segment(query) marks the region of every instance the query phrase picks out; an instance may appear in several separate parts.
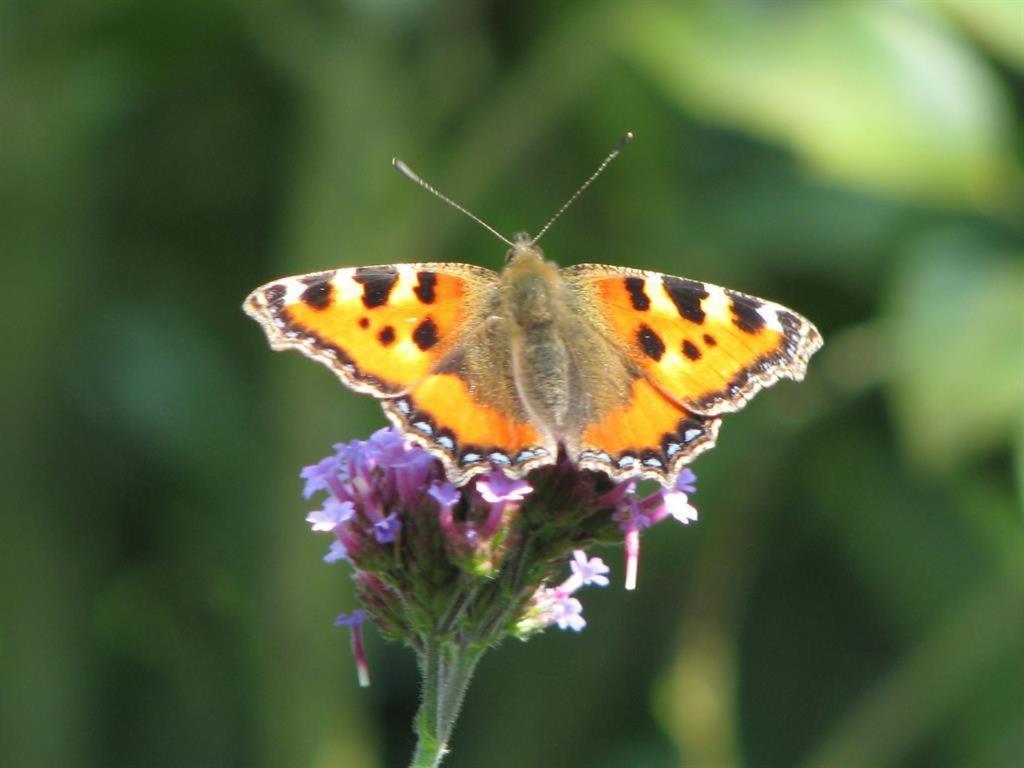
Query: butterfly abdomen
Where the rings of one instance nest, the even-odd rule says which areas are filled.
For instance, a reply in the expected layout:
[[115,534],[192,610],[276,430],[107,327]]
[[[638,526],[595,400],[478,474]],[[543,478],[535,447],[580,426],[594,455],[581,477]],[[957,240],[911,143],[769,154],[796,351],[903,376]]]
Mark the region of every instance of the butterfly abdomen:
[[570,401],[569,383],[571,361],[562,332],[566,308],[563,283],[556,267],[544,261],[539,251],[531,248],[518,253],[503,275],[502,308],[506,318],[515,384],[520,400],[536,426],[557,440],[564,432]]

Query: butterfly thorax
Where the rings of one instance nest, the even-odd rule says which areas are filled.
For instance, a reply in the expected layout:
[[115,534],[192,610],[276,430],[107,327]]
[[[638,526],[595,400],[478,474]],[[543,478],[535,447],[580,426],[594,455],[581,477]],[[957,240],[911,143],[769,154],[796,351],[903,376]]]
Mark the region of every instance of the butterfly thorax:
[[502,302],[507,313],[520,328],[528,328],[554,322],[560,306],[564,304],[562,281],[557,266],[545,260],[542,252],[535,247],[522,245],[510,251],[505,269],[501,276],[502,286]]

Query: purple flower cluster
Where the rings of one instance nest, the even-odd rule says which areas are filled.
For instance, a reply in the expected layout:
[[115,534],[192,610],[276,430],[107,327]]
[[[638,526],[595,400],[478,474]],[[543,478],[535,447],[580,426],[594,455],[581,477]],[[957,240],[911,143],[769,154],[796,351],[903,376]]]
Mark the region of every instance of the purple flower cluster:
[[[305,480],[303,495],[308,499],[317,491],[326,490],[330,493],[322,508],[311,513],[306,518],[314,531],[335,533],[338,541],[325,558],[332,562],[347,556],[359,523],[365,523],[363,530],[370,532],[379,545],[393,542],[401,530],[401,521],[387,503],[393,495],[406,504],[414,502],[433,469],[434,460],[424,451],[408,448],[399,434],[390,429],[380,429],[367,440],[336,444],[334,454],[313,465],[302,468],[299,476]],[[357,518],[358,509],[360,520],[352,525],[347,525]]]
[[[584,547],[621,537],[626,547],[626,589],[636,587],[640,531],[670,516],[685,524],[697,519],[687,495],[694,492],[694,473],[684,470],[675,486],[638,498],[634,480],[612,485],[604,475],[580,471],[568,462],[534,472],[528,480],[510,478],[497,468],[458,489],[446,480],[441,463],[427,452],[406,442],[397,431],[386,427],[366,439],[335,445],[333,454],[301,470],[306,499],[325,492],[321,505],[305,517],[312,530],[333,537],[324,561],[349,560],[363,608],[337,618],[336,624],[350,627],[361,685],[369,681],[360,628],[367,617],[387,636],[404,640],[420,651],[427,638],[446,634],[492,644],[508,634],[524,637],[552,626],[580,631],[586,624],[576,592],[585,585],[607,586],[609,568],[600,558],[587,556]],[[570,575],[557,586],[549,586],[544,575],[554,573],[570,552]]]
[[558,586],[553,588],[542,586],[534,596],[530,609],[517,625],[516,630],[522,638],[555,624],[561,629],[570,629],[579,632],[587,625],[582,615],[582,603],[572,595],[581,587],[591,585],[603,587],[610,583],[606,575],[611,569],[598,557],[589,558],[583,550],[574,550],[570,565],[571,575]]
[[[360,559],[352,555],[378,549],[375,545],[393,544],[400,535],[403,525],[403,512],[422,506],[429,499],[436,504],[437,520],[453,551],[463,554],[477,550],[496,535],[501,525],[533,489],[527,481],[508,478],[499,468],[477,479],[466,488],[457,489],[445,479],[440,463],[427,452],[406,442],[393,428],[377,430],[368,440],[336,444],[334,454],[301,470],[300,476],[305,482],[303,493],[306,499],[323,490],[328,494],[320,508],[309,513],[306,518],[314,532],[332,533],[335,538],[324,560],[330,563],[349,558],[358,568]],[[464,500],[477,513],[457,522],[454,509]]]
[[636,587],[639,557],[639,532],[669,517],[685,525],[697,520],[697,511],[689,502],[688,494],[695,492],[696,475],[687,467],[681,472],[672,488],[662,488],[642,499],[637,499],[635,481],[629,480],[620,484],[606,497],[606,501],[616,504],[614,517],[623,533],[626,552],[626,569],[625,588],[633,591]]

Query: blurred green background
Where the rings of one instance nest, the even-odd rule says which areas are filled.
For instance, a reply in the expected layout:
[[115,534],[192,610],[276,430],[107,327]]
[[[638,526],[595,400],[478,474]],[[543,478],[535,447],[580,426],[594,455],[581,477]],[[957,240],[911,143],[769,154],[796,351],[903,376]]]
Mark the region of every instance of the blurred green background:
[[435,259],[500,266],[505,246],[392,172],[393,154],[506,233],[538,228],[628,128],[639,138],[545,239],[546,254],[563,264],[590,261],[646,267],[729,286],[783,302],[816,321],[827,341],[803,384],[782,383],[725,423],[718,448],[697,461],[699,525],[658,528],[645,538],[638,593],[621,590],[621,549],[600,552],[615,568],[615,587],[583,595],[589,628],[506,645],[484,659],[455,735],[450,767],[1005,766],[1024,764],[1024,9],[1020,0],[567,3],[179,0],[5,1],[0,6],[0,265],[8,300],[2,401],[6,500],[0,522],[0,763],[6,766],[405,766],[418,687],[411,653],[369,637],[373,688],[357,690],[346,636],[330,622],[354,603],[346,566],[323,565],[324,539],[308,534],[297,471],[343,441],[385,423],[376,403],[345,391],[327,371],[296,354],[274,355],[239,305],[250,289],[279,275],[338,266]]

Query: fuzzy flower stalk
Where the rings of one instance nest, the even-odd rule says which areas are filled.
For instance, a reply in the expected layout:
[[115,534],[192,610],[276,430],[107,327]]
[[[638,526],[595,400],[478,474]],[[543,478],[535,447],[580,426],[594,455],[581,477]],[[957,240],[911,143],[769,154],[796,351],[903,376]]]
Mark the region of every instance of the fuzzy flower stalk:
[[496,468],[458,489],[446,481],[442,465],[428,453],[406,442],[397,431],[386,427],[369,438],[336,445],[331,455],[301,471],[306,499],[317,497],[319,506],[306,517],[313,531],[330,537],[325,563],[348,562],[362,607],[336,618],[336,625],[348,628],[360,685],[370,685],[370,672],[361,637],[367,619],[386,637],[409,645],[416,654],[422,678],[422,700],[414,724],[418,741],[411,768],[433,768],[441,763],[472,674],[483,653],[509,636],[524,640],[551,627],[579,632],[587,625],[578,593],[583,587],[609,585],[609,566],[586,552],[597,544],[625,542],[625,588],[637,586],[640,533],[668,517],[686,524],[698,517],[688,498],[695,490],[693,473],[685,469],[673,489],[660,489],[640,499],[634,480],[615,483],[604,474],[580,470],[568,461],[533,471],[526,479],[512,479]]

